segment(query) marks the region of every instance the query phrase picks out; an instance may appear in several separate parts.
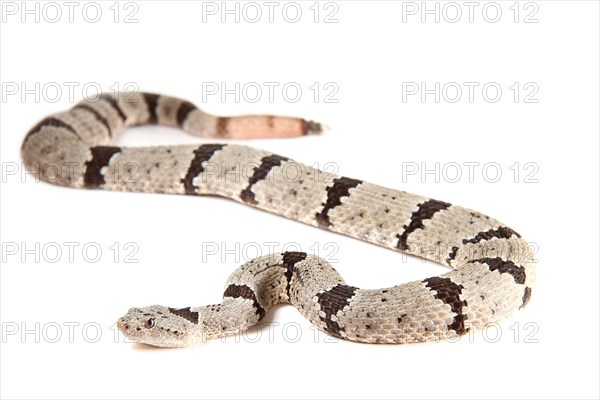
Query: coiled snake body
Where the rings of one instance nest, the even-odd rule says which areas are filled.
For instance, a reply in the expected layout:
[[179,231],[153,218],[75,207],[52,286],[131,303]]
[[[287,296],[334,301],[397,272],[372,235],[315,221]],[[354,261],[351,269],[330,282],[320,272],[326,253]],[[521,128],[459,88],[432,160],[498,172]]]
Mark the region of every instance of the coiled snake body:
[[[362,289],[348,285],[326,260],[301,252],[290,252],[259,257],[239,267],[227,281],[222,303],[217,305],[181,308],[154,306],[130,309],[118,322],[119,329],[128,337],[154,346],[175,347],[192,345],[208,339],[244,331],[256,324],[277,303],[291,303],[318,328],[337,338],[370,343],[406,343],[451,338],[506,318],[529,302],[535,279],[535,264],[526,259],[528,244],[516,232],[490,217],[455,205],[341,176],[331,176],[282,156],[245,146],[230,144],[210,144],[127,148],[112,145],[124,129],[135,125],[154,124],[178,127],[191,134],[215,139],[232,138],[294,137],[320,132],[320,124],[296,118],[266,116],[217,117],[203,112],[189,102],[171,97],[146,93],[121,93],[115,96],[104,95],[96,101],[83,101],[68,111],[49,116],[32,128],[23,142],[22,156],[28,168],[34,168],[40,178],[55,184],[80,188],[98,188],[111,190],[222,196],[308,224],[447,264],[454,269],[444,275],[382,289]],[[248,168],[248,179],[236,179],[235,168]]]

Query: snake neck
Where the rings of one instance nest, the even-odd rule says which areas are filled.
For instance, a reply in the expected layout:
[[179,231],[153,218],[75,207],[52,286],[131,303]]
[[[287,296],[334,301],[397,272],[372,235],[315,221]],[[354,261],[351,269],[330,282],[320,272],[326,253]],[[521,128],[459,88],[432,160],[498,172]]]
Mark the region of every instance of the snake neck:
[[262,309],[262,306],[258,312],[250,301],[247,301],[243,298],[224,298],[223,303],[199,307],[196,310],[200,313],[199,328],[202,332],[202,340],[210,340],[238,334],[248,330],[259,322],[264,316],[267,310]]

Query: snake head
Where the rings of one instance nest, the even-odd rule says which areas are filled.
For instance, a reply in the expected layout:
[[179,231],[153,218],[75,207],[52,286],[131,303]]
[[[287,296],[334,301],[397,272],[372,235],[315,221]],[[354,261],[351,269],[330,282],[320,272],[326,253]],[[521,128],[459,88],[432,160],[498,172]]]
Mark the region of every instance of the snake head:
[[117,325],[120,331],[129,339],[137,342],[159,347],[182,347],[192,345],[202,340],[202,330],[199,321],[199,313],[191,310],[190,308],[176,309],[163,306],[154,305],[141,308],[132,308],[122,317],[117,321]]

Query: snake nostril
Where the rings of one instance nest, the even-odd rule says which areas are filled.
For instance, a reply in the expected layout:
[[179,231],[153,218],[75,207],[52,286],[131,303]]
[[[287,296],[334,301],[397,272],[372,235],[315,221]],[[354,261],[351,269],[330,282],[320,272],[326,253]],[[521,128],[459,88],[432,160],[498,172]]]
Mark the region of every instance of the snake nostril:
[[129,325],[127,324],[125,324],[124,327],[125,330],[128,330],[129,329]]

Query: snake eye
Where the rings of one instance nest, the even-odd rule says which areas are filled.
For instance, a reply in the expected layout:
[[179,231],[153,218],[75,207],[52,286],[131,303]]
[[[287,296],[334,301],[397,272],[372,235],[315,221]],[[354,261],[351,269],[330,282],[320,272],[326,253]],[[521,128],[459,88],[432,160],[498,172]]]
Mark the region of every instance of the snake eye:
[[150,329],[151,328],[154,326],[155,320],[152,318],[151,318],[147,320],[145,324],[146,328]]

